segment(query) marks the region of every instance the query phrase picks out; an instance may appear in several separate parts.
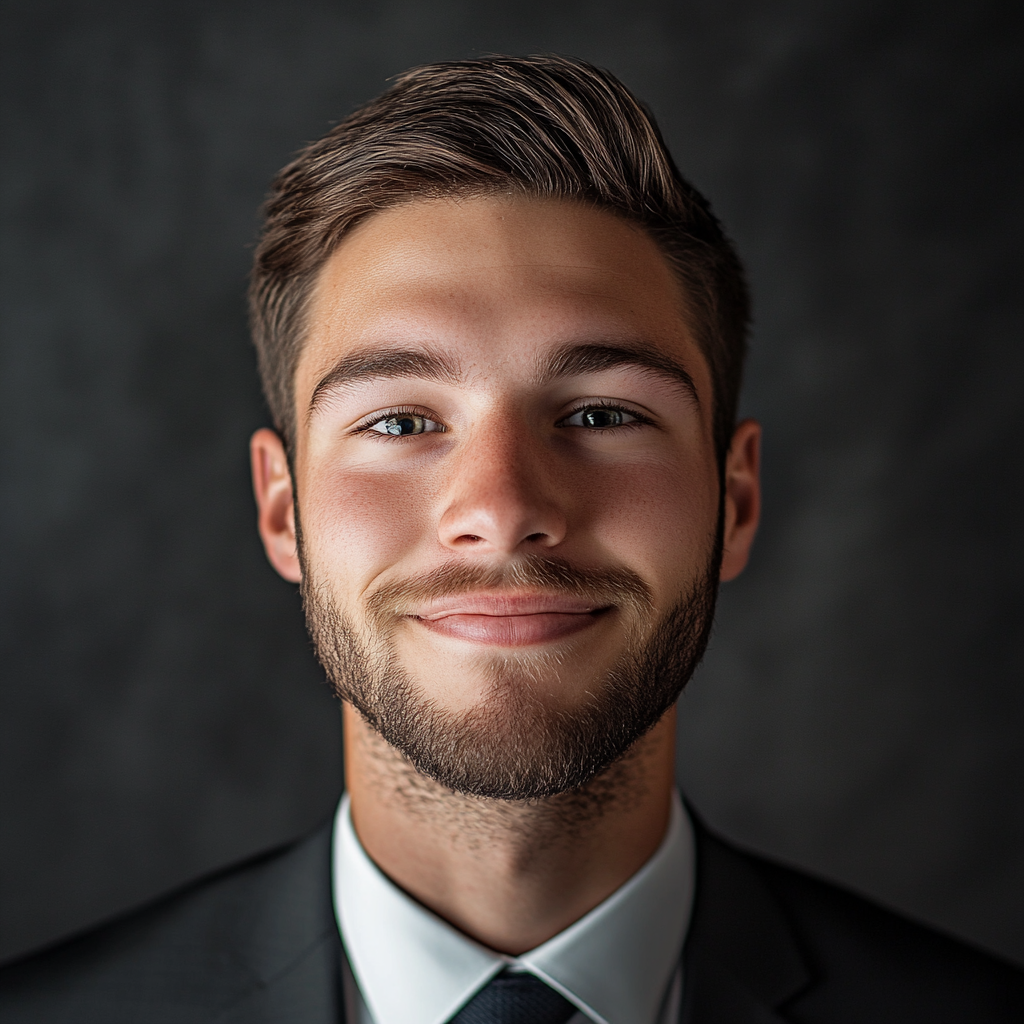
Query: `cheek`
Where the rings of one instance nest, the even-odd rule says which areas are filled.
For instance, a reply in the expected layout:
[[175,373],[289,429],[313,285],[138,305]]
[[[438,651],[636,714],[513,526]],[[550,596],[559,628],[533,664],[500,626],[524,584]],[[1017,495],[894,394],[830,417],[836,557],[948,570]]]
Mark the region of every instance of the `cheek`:
[[331,473],[314,470],[308,478],[316,481],[316,487],[301,496],[303,538],[308,557],[317,567],[318,573],[330,577],[339,598],[360,594],[375,578],[423,542],[429,526],[431,504],[423,487],[417,485],[407,473],[365,472],[350,471]]
[[[691,462],[639,464],[621,468],[600,483],[600,499],[592,505],[589,528],[598,544],[610,556],[634,569],[655,588],[657,604],[674,602],[705,564],[713,543],[718,511],[718,485],[713,466],[710,473],[704,459]],[[591,478],[588,491],[594,494],[594,482]]]

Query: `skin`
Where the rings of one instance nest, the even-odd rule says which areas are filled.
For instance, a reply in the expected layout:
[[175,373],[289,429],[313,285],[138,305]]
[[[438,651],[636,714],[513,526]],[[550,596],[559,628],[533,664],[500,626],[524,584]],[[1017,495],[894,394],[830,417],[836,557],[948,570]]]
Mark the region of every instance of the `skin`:
[[[748,419],[737,427],[720,482],[713,446],[711,373],[687,325],[685,297],[666,260],[648,234],[610,213],[563,201],[503,197],[416,201],[375,214],[348,235],[324,266],[312,296],[307,339],[297,368],[294,481],[278,435],[259,430],[250,444],[259,529],[270,562],[286,580],[302,579],[296,545],[295,494],[299,493],[305,557],[354,625],[365,624],[364,601],[378,587],[453,563],[503,566],[529,553],[556,557],[582,567],[628,567],[647,583],[659,617],[677,602],[708,558],[724,486],[723,581],[736,577],[746,564],[759,517],[759,426]],[[419,775],[345,704],[346,775],[356,833],[372,859],[404,890],[477,941],[501,952],[519,954],[555,935],[611,894],[651,856],[664,836],[673,784],[675,709],[584,792],[511,804],[454,793]],[[559,665],[537,673],[534,696],[570,712],[621,653],[628,621],[622,608],[590,609],[535,591],[503,590],[404,611],[393,632],[396,657],[435,702],[456,713],[486,698],[491,660],[503,652],[539,666]],[[647,367],[625,364],[553,376],[545,371],[553,354],[573,345],[618,346],[656,354],[688,374],[692,387]],[[445,375],[336,377],[339,362],[399,349],[443,355]],[[400,438],[380,433],[383,415],[420,415],[439,428]],[[594,430],[582,422],[586,411],[604,404],[623,410],[623,424]]]

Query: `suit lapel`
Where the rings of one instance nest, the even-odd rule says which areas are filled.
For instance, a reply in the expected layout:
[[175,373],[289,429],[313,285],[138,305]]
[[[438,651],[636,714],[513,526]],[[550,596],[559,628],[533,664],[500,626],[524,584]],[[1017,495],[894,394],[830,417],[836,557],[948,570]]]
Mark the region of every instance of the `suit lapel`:
[[696,889],[693,914],[684,952],[684,997],[681,1024],[780,1024],[787,1019],[778,1009],[811,982],[811,973],[802,956],[780,906],[762,878],[755,861],[712,836],[690,808],[696,839]]
[[223,1008],[215,1020],[220,1024],[266,1024],[288,1020],[300,1020],[305,1024],[344,1024],[341,973],[342,948],[333,908],[331,877],[331,852],[332,830],[330,822],[277,858],[253,900],[253,912],[246,914],[238,935],[224,944],[234,950],[238,965],[253,981],[246,993]]
[[278,1024],[283,1021],[301,1021],[305,1024],[344,1024],[345,1017],[340,992],[340,943],[331,936],[324,936],[280,973],[255,986],[245,998],[229,1007],[215,1018],[217,1024]]

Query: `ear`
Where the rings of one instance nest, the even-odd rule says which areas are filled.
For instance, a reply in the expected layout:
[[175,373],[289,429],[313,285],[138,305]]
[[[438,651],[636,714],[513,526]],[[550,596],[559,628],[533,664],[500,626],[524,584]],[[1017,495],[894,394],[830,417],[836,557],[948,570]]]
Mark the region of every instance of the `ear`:
[[746,566],[759,521],[761,499],[759,473],[761,430],[760,424],[748,418],[739,424],[734,433],[724,468],[724,517],[723,553],[720,578],[724,583],[738,576]]
[[259,429],[252,437],[250,447],[253,487],[258,509],[258,529],[269,561],[281,576],[291,582],[299,582],[302,576],[297,549],[295,522],[294,487],[283,443],[277,433],[269,429]]

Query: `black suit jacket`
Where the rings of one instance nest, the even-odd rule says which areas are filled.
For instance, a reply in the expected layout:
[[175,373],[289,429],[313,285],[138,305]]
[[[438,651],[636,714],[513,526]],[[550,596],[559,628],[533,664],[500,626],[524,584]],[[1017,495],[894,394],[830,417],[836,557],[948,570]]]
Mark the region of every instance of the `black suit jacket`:
[[[330,875],[331,826],[329,822],[306,839],[210,877],[133,914],[0,970],[0,1020],[7,1024],[269,1024],[275,1022],[338,1024],[344,1020],[341,973],[342,949],[333,911]],[[697,884],[693,916],[685,948],[683,1024],[941,1024],[957,1022],[1024,1022],[1024,972],[882,909],[843,890],[739,850],[712,835],[696,818]]]

